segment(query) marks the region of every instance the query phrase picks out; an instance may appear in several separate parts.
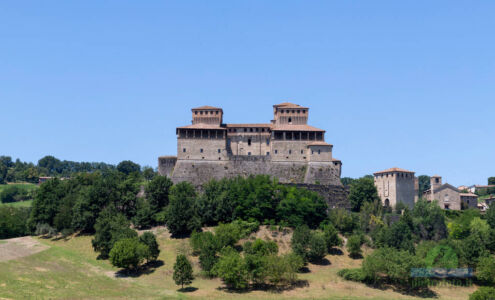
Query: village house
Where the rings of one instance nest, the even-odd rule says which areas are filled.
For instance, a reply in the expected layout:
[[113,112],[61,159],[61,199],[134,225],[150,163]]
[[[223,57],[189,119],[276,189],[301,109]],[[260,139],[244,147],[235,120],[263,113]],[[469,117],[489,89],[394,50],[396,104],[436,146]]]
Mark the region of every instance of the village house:
[[443,209],[450,210],[461,210],[462,207],[461,202],[460,191],[455,187],[447,183],[442,184],[442,177],[437,175],[430,177],[431,188],[423,192],[423,198],[429,201],[438,201],[438,205]]

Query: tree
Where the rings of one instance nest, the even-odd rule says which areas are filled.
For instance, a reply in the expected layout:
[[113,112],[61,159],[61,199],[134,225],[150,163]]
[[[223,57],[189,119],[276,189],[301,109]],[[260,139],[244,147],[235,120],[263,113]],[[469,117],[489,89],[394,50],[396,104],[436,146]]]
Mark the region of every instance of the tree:
[[294,231],[293,234],[291,241],[291,245],[293,252],[301,257],[302,257],[305,262],[308,260],[308,248],[311,238],[311,233],[308,227],[308,226],[305,225],[297,227]]
[[140,165],[133,162],[129,160],[127,160],[120,162],[117,166],[117,170],[120,172],[125,174],[126,175],[137,172],[139,173],[141,169]]
[[144,166],[142,171],[143,175],[144,178],[149,181],[153,179],[156,175],[156,174],[152,167],[146,166]]
[[310,237],[309,244],[308,259],[313,262],[317,262],[322,260],[325,256],[327,253],[327,247],[323,233],[319,232],[312,232]]
[[222,251],[222,254],[218,261],[215,265],[214,269],[214,273],[224,281],[228,288],[237,290],[244,289],[248,286],[248,281],[249,275],[246,263],[245,261],[238,252],[231,248],[227,248]]
[[140,265],[148,255],[149,250],[147,246],[142,243],[136,238],[127,238],[119,240],[115,243],[109,255],[110,261],[114,266],[122,268],[127,269],[137,270]]
[[480,258],[479,262],[476,269],[476,275],[478,279],[485,282],[490,285],[495,285],[495,258],[493,257],[487,257],[489,256]]
[[148,201],[144,198],[138,198],[137,201],[136,214],[133,218],[133,224],[137,227],[141,229],[144,228],[150,228],[153,222],[153,214]]
[[339,237],[337,229],[331,224],[328,224],[323,226],[323,231],[325,242],[327,249],[328,253],[329,252],[331,251],[333,247],[338,247],[342,246],[342,239]]
[[488,180],[488,185],[495,185],[495,177],[489,177]]
[[361,257],[362,253],[361,246],[361,236],[356,234],[354,234],[348,238],[347,245],[347,249],[349,253],[349,256],[354,258],[359,257]]
[[493,230],[494,228],[495,230],[495,205],[491,205],[487,211],[486,214],[486,218],[487,222]]
[[110,252],[117,241],[126,238],[137,238],[137,232],[130,228],[130,222],[123,215],[118,213],[111,207],[107,207],[102,212],[98,218],[95,225],[95,234],[92,240],[92,245],[94,250],[100,253],[99,257],[104,259],[108,257]]
[[440,207],[436,201],[428,202],[425,200],[419,200],[415,205],[413,209],[412,214],[414,225],[414,233],[422,239],[427,240],[433,240],[438,241],[447,237],[447,228],[445,222],[445,216],[443,211]]
[[351,184],[350,191],[348,198],[351,204],[352,210],[357,212],[361,210],[360,209],[363,203],[368,202],[372,203],[378,199],[379,200],[377,189],[376,189],[373,178],[363,177],[358,179]]
[[493,287],[479,287],[479,289],[469,296],[469,300],[493,300],[493,295],[495,295],[495,288]]
[[159,246],[157,242],[156,237],[152,232],[145,232],[139,237],[139,241],[148,247],[148,255],[146,258],[147,261],[156,261],[160,253],[160,251]]
[[148,199],[152,213],[154,214],[158,213],[169,204],[169,195],[170,189],[173,184],[171,180],[167,177],[163,176],[154,176],[149,183],[145,190],[146,198]]
[[192,283],[192,280],[194,280],[193,272],[191,263],[189,261],[185,255],[179,254],[176,258],[176,262],[174,265],[174,269],[173,278],[176,284],[181,286],[182,290],[184,287],[184,285],[188,285]]
[[194,230],[200,228],[200,223],[195,211],[195,201],[196,193],[193,186],[187,182],[182,182],[172,187],[170,195],[170,202],[167,208],[166,222],[169,230],[174,236],[187,235],[191,233]]
[[423,192],[429,189],[431,186],[430,176],[425,175],[422,175],[418,176],[418,195],[420,198],[423,197]]
[[24,236],[30,233],[29,232],[27,226],[26,221],[29,216],[29,208],[20,207],[4,206],[0,206],[0,239],[5,239]]
[[356,182],[356,179],[348,177],[345,177],[341,178],[341,181],[342,185],[346,186],[350,186],[355,180]]

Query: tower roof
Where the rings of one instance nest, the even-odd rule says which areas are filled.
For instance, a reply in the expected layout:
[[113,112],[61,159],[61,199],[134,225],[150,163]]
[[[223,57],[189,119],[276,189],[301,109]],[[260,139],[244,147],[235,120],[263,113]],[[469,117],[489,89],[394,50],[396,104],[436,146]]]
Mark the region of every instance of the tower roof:
[[410,171],[396,167],[395,167],[388,169],[374,173],[375,175],[378,174],[390,173],[394,172],[409,173],[416,173],[411,171]]
[[279,107],[284,108],[293,108],[306,109],[309,107],[304,107],[297,104],[292,103],[288,102],[283,102],[285,103],[282,103],[274,105],[274,107],[279,108]]
[[205,106],[201,106],[196,108],[192,108],[192,110],[222,110],[222,108],[215,107],[206,105]]

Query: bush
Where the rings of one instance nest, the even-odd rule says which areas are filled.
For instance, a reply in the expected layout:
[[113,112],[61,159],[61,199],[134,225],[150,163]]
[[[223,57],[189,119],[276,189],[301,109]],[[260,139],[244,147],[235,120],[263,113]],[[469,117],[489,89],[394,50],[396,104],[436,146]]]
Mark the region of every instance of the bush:
[[132,219],[133,223],[137,228],[141,229],[146,228],[150,228],[152,225],[154,221],[153,216],[153,212],[151,209],[150,205],[146,199],[144,198],[138,198],[137,203],[136,210],[136,214]]
[[323,226],[323,232],[327,250],[329,253],[333,247],[338,247],[342,246],[342,239],[339,237],[337,229],[331,224],[328,224]]
[[4,239],[18,237],[27,235],[29,232],[26,222],[30,214],[30,208],[25,208],[19,207],[19,208],[8,206],[0,206],[0,239]]
[[216,228],[215,229],[215,238],[216,238],[219,249],[221,249],[225,247],[234,246],[241,237],[241,228],[235,224],[234,223],[231,223],[227,224],[221,224]]
[[308,259],[313,262],[317,262],[322,260],[325,256],[327,253],[327,247],[323,233],[319,232],[312,232],[309,243]]
[[272,241],[265,241],[261,239],[256,239],[255,241],[251,242],[250,241],[246,242],[243,246],[243,252],[244,250],[245,254],[260,255],[260,256],[275,255],[278,253],[278,246],[276,242]]
[[35,235],[40,236],[44,236],[48,238],[50,238],[56,236],[57,232],[54,228],[49,225],[45,223],[41,224],[37,224],[36,227],[35,231]]
[[495,299],[495,288],[493,287],[480,287],[479,289],[469,296],[469,300],[491,300]]
[[495,285],[495,258],[493,257],[484,257],[479,260],[479,261],[478,265],[476,269],[476,275],[478,279],[490,285]]
[[332,209],[329,214],[329,218],[331,223],[335,225],[339,232],[345,235],[351,234],[354,230],[359,228],[358,219],[354,217],[352,213],[344,209]]
[[356,268],[354,269],[343,269],[337,272],[337,275],[345,279],[346,280],[358,282],[362,282],[366,280],[366,278],[361,268]]
[[147,261],[156,261],[160,253],[159,245],[158,244],[155,235],[151,232],[145,232],[139,237],[139,241],[147,246],[149,250],[148,252],[148,256],[146,258]]
[[238,290],[247,288],[249,276],[247,266],[245,261],[240,254],[231,248],[226,248],[223,252],[217,263],[215,264],[214,271],[215,274],[222,279],[228,288]]
[[347,249],[349,253],[349,256],[354,258],[359,257],[361,257],[362,253],[361,246],[361,242],[362,240],[360,235],[359,235],[356,234],[349,237],[347,243]]
[[3,203],[8,203],[22,201],[27,199],[28,197],[28,190],[24,188],[23,188],[19,185],[8,185],[4,187],[0,193],[0,202]]
[[142,243],[136,238],[126,238],[116,242],[111,250],[109,254],[110,262],[115,266],[121,268],[128,269],[137,270],[144,260],[148,255],[149,250],[147,246]]
[[281,283],[290,284],[294,283],[297,278],[297,271],[303,267],[304,263],[302,258],[294,254],[287,254],[283,256],[270,255],[265,257],[265,266],[264,268],[267,280],[272,284],[277,285]]
[[185,255],[178,255],[176,258],[176,262],[174,265],[174,269],[173,278],[175,282],[177,285],[181,285],[181,288],[192,283],[192,280],[194,280],[193,272],[191,263],[189,261]]
[[306,263],[308,259],[308,248],[311,238],[311,232],[308,226],[304,225],[298,227],[294,230],[291,242],[291,246],[294,253],[302,258]]

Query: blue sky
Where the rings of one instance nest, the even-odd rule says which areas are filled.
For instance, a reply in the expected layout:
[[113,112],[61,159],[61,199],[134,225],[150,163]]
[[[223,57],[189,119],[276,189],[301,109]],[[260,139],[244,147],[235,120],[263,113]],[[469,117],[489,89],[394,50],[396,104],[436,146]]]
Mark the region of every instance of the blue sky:
[[410,169],[420,174],[441,174],[445,181],[455,185],[485,183],[488,176],[495,176],[495,1],[450,1],[52,1],[1,1],[0,6],[0,115],[3,126],[0,130],[0,153],[34,162],[48,153],[65,160],[117,162],[127,159],[156,167],[158,156],[176,154],[175,127],[189,124],[191,117],[190,108],[202,105],[220,106],[225,110],[224,122],[268,122],[272,117],[272,104],[288,101],[310,107],[310,124],[325,129],[327,142],[334,144],[334,156],[343,161],[343,176],[357,177],[394,166]]

